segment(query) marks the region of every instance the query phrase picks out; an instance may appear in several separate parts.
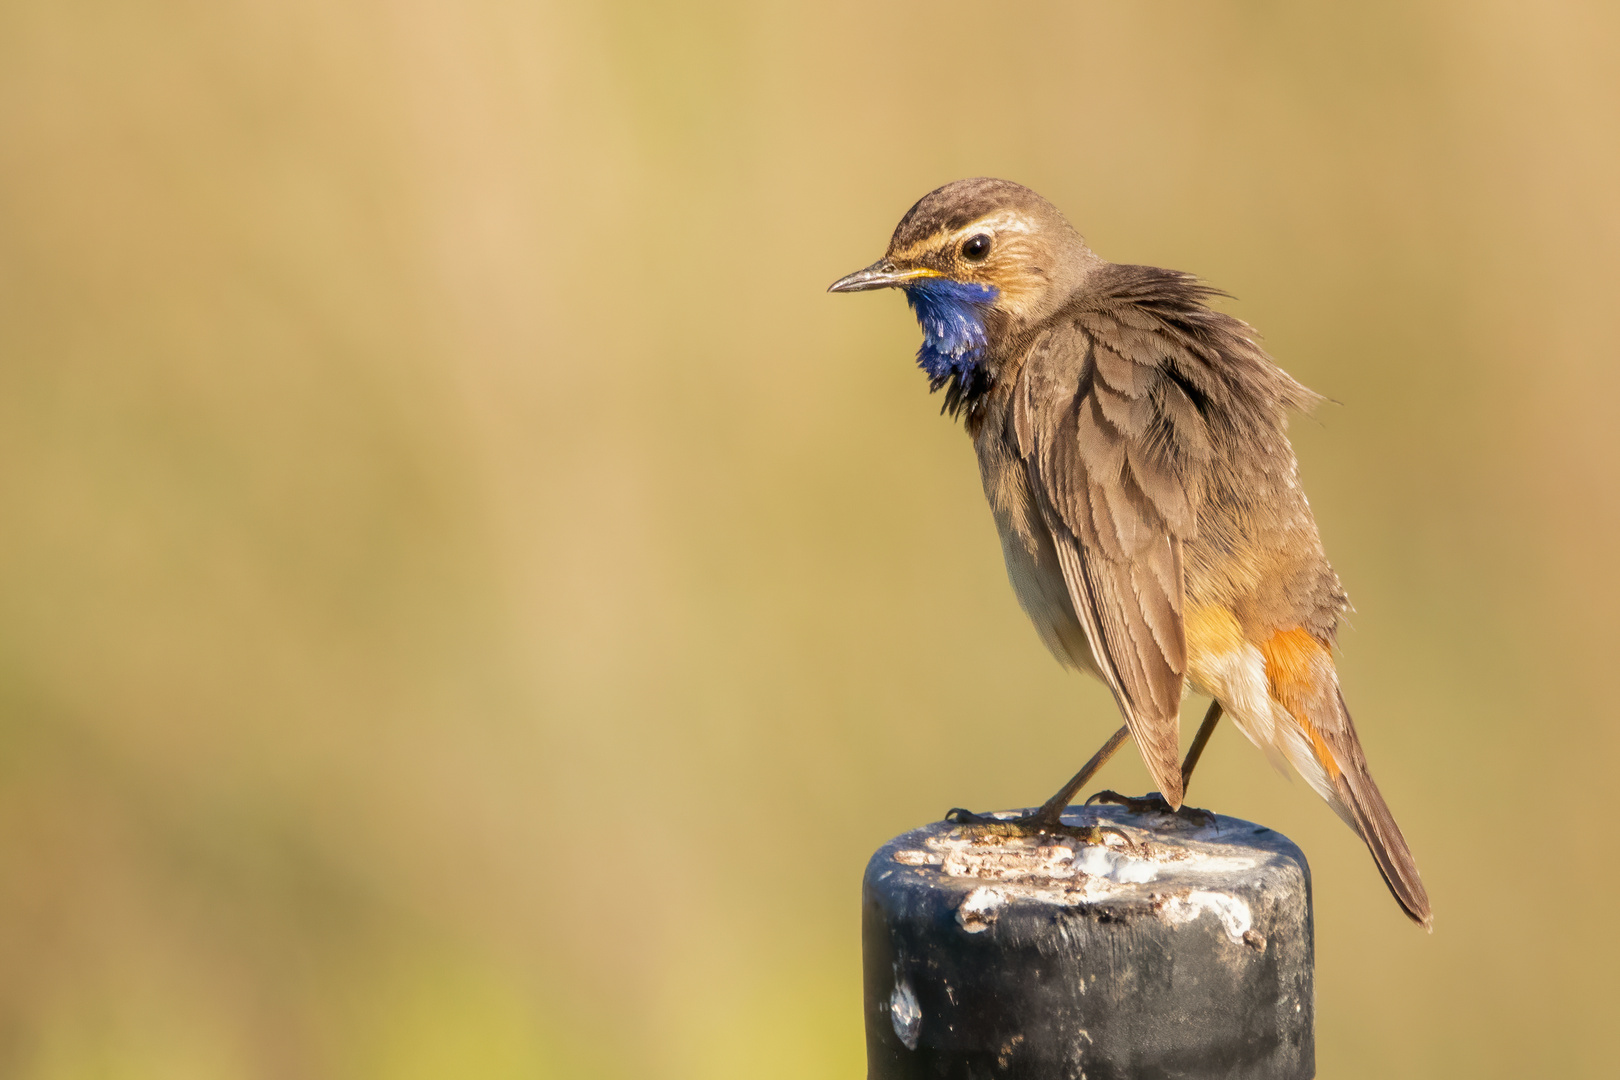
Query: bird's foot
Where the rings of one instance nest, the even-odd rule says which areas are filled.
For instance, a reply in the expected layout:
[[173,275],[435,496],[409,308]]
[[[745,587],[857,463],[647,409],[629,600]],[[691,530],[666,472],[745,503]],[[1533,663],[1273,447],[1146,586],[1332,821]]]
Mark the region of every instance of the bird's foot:
[[1110,826],[1072,825],[1062,821],[1060,808],[1054,812],[1044,807],[1015,817],[999,817],[979,814],[960,808],[954,808],[945,815],[944,821],[963,827],[963,831],[977,837],[1033,837],[1046,836],[1071,838],[1087,844],[1137,846],[1122,830]]
[[1134,813],[1156,813],[1179,818],[1201,827],[1215,823],[1215,815],[1205,810],[1184,805],[1178,810],[1173,810],[1159,792],[1151,792],[1141,797],[1128,797],[1111,790],[1104,790],[1095,793],[1087,799],[1085,805],[1108,804],[1123,806]]

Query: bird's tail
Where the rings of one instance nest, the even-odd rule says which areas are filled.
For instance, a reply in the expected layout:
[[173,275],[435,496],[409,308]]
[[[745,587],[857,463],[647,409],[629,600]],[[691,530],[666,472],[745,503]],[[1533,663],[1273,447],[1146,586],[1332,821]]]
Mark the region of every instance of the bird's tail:
[[1317,751],[1328,750],[1333,760],[1325,761],[1339,805],[1334,807],[1358,832],[1367,845],[1388,888],[1409,917],[1432,933],[1432,913],[1429,900],[1410,848],[1370,773],[1347,707],[1340,692],[1335,695],[1339,716],[1339,726]]
[[1278,633],[1260,645],[1277,720],[1273,730],[1278,748],[1295,766],[1306,780],[1364,840],[1394,898],[1415,922],[1432,931],[1432,916],[1429,900],[1407,842],[1369,772],[1365,756],[1338,683],[1327,644],[1300,629]]

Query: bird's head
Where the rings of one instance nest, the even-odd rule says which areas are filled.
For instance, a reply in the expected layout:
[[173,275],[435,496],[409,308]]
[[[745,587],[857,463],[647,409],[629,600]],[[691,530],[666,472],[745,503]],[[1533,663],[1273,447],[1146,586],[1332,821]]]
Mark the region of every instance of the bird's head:
[[896,287],[904,289],[925,336],[917,361],[929,377],[932,389],[947,388],[947,408],[955,411],[983,394],[995,382],[1001,343],[1056,311],[1098,261],[1059,211],[1035,192],[1010,181],[982,178],[952,182],[924,196],[900,220],[883,259],[830,285],[831,293]]

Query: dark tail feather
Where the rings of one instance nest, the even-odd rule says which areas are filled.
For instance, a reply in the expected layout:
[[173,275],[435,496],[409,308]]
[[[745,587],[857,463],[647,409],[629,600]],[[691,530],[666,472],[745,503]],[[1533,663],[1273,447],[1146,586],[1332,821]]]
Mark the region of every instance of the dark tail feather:
[[1345,703],[1341,695],[1338,699],[1348,739],[1335,739],[1334,750],[1341,770],[1333,782],[1355,826],[1366,843],[1388,888],[1409,917],[1432,933],[1432,913],[1428,897],[1409,847],[1369,771]]

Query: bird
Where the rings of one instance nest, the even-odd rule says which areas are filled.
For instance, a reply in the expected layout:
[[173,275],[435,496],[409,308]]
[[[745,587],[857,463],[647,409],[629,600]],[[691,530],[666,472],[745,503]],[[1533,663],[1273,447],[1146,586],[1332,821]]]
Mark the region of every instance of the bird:
[[[1223,714],[1282,770],[1290,765],[1364,841],[1393,897],[1412,920],[1432,932],[1432,910],[1412,853],[1370,771],[1340,686],[1334,656],[1337,629],[1350,601],[1324,550],[1286,430],[1291,412],[1308,412],[1321,399],[1274,363],[1248,325],[1212,305],[1226,295],[1190,273],[1103,260],[1053,204],[1020,183],[985,177],[952,181],[924,196],[901,217],[882,259],[831,284],[829,292],[901,288],[923,333],[916,363],[971,438],[1013,590],[1046,646],[1060,663],[1100,679],[1110,690],[1125,723],[1068,784],[1022,822],[1033,828],[1057,828],[1072,797],[1130,736],[1158,787],[1156,806],[1177,812],[1199,757]],[[1179,705],[1188,689],[1212,701],[1185,760],[1179,761]]]

